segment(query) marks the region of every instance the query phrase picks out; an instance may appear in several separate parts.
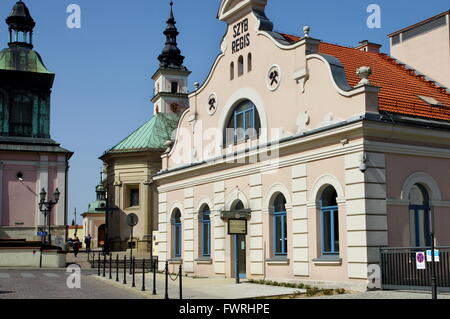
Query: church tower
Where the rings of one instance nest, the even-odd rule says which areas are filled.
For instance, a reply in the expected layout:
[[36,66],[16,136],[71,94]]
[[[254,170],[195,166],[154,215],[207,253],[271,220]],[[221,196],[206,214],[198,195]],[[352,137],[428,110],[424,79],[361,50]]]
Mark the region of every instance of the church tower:
[[173,12],[173,1],[170,4],[170,12],[165,31],[163,32],[166,37],[166,41],[165,46],[158,58],[160,62],[160,66],[152,78],[155,81],[154,96],[151,101],[154,103],[154,114],[163,113],[174,113],[179,115],[189,107],[188,96],[188,77],[191,73],[183,64],[185,57],[181,55],[181,51],[177,46],[177,37],[179,33],[176,27],[176,23]]
[[[8,47],[0,51],[0,238],[16,238],[37,241],[42,240],[37,234],[49,228],[53,244],[64,248],[67,235],[67,181],[69,161],[73,153],[61,147],[60,144],[50,138],[50,99],[55,75],[46,68],[41,57],[33,48],[33,30],[36,24],[24,2],[19,0],[13,7],[6,21],[9,31]],[[38,194],[43,190],[50,195],[44,200],[53,200],[52,194],[60,193],[59,200],[47,216],[42,213]],[[3,34],[0,39],[4,39]]]
[[33,50],[32,36],[35,23],[27,7],[24,2],[18,1],[14,6],[6,22],[9,28],[9,47],[0,52],[0,136],[50,139],[50,95],[55,75],[47,70],[39,54]]

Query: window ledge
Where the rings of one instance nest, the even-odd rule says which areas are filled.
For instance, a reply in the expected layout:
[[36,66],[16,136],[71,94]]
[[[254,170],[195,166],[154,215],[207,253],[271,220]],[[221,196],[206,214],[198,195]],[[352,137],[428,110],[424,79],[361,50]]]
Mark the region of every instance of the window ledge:
[[198,264],[212,264],[212,259],[209,257],[202,257],[194,260]]
[[289,265],[290,261],[287,257],[274,257],[265,260],[268,265]]
[[342,264],[342,259],[338,256],[321,256],[321,257],[312,260],[316,266],[341,266]]
[[184,261],[180,258],[175,258],[167,260],[169,264],[182,264],[183,262]]

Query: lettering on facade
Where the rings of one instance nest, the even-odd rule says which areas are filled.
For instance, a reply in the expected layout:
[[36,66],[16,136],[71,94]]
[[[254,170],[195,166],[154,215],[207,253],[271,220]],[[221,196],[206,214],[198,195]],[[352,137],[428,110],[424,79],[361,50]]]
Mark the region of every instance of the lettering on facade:
[[232,43],[232,54],[234,54],[240,51],[249,46],[250,46],[250,33],[248,32],[249,28],[248,22],[248,18],[247,18],[239,22],[233,26],[233,37],[234,39]]

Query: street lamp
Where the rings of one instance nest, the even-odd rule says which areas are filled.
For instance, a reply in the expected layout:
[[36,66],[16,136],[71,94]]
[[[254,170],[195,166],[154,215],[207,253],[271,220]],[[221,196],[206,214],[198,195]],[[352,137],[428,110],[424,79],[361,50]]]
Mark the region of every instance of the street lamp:
[[44,215],[44,222],[47,223],[48,229],[48,244],[52,245],[51,244],[51,236],[50,232],[51,222],[51,211],[53,208],[58,202],[60,197],[60,193],[58,189],[58,187],[55,191],[53,195],[54,195],[54,201],[50,200],[46,201],[47,194],[44,188],[42,188],[42,189],[39,195],[40,195],[39,209]]

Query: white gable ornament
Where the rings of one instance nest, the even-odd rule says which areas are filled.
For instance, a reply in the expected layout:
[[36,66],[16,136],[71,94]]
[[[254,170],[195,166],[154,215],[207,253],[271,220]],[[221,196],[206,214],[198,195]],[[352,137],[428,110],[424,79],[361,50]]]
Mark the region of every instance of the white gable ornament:
[[269,69],[267,73],[266,80],[267,86],[270,91],[275,91],[279,86],[280,85],[282,76],[281,69],[278,65],[272,65]]
[[208,99],[207,112],[210,116],[213,116],[216,112],[218,107],[217,96],[215,93],[211,93],[211,94]]

